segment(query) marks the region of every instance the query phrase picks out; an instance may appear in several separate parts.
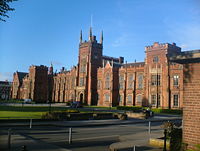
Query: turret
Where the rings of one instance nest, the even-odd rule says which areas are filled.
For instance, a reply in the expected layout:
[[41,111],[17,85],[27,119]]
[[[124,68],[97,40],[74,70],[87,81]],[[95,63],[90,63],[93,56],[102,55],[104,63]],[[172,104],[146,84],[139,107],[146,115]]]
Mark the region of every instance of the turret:
[[82,42],[82,31],[81,29],[80,36],[80,45]]
[[51,62],[51,66],[49,68],[49,75],[53,75],[53,66]]
[[100,44],[103,44],[103,32],[102,30],[100,40]]

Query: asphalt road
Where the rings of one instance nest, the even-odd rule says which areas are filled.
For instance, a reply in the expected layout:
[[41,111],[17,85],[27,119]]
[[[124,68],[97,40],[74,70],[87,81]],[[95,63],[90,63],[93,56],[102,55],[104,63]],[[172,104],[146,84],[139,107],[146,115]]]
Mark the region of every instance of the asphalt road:
[[[24,137],[30,139],[49,144],[55,145],[61,148],[65,148],[69,149],[73,151],[107,151],[110,144],[114,143],[119,141],[120,136],[132,134],[139,134],[141,135],[136,135],[136,137],[131,139],[141,139],[144,137],[144,133],[148,133],[148,123],[142,123],[138,124],[115,125],[96,127],[91,127],[73,128],[72,131],[72,144],[69,144],[68,141],[69,133],[69,129],[64,127],[42,126],[33,127],[32,129],[28,129],[27,127],[17,127],[13,129],[14,134],[19,134]],[[159,126],[163,123],[157,122],[152,122],[152,132],[157,131],[161,131],[161,127]],[[7,129],[9,128],[1,128],[0,130],[0,134],[2,134],[6,137]],[[13,143],[21,141],[16,138],[13,142]],[[23,138],[21,144],[19,145],[23,144]]]

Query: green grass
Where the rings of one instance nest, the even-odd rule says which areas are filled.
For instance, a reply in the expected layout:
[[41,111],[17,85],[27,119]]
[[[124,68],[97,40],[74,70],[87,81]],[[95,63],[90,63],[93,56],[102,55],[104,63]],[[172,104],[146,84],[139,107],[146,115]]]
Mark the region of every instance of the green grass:
[[23,103],[25,101],[23,100],[14,100],[10,99],[12,100],[0,100],[0,103]]
[[[37,106],[22,106],[24,107],[20,106],[0,106],[0,119],[28,119],[32,118],[35,119],[40,119],[42,115],[43,114],[49,111],[49,107]],[[51,111],[65,111],[68,110],[64,107],[51,107]]]

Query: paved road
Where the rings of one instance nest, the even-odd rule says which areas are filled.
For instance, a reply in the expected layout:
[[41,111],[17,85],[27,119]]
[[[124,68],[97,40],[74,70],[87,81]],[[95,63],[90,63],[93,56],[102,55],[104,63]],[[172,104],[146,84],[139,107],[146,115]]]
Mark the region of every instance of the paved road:
[[[73,142],[70,146],[68,143],[68,128],[51,126],[45,126],[47,127],[41,126],[34,127],[31,129],[26,128],[28,127],[17,127],[12,129],[14,133],[12,142],[13,142],[12,146],[19,149],[23,144],[26,145],[26,141],[23,140],[32,140],[36,141],[40,143],[51,145],[60,149],[69,149],[73,151],[86,151],[84,150],[91,151],[107,151],[110,144],[114,143],[119,141],[120,137],[124,135],[135,134],[135,138],[134,139],[134,135],[132,135],[134,140],[141,139],[148,133],[148,123],[141,123],[139,124],[116,125],[115,125],[96,127],[87,127],[79,128],[81,127],[73,128]],[[163,124],[160,122],[153,122],[152,125],[152,132],[161,131],[160,125]],[[9,128],[1,127],[0,132],[1,136],[4,136],[4,142],[5,142],[7,130]],[[27,146],[31,151],[32,146],[31,145],[27,145]],[[50,150],[50,148],[49,148],[45,150]]]

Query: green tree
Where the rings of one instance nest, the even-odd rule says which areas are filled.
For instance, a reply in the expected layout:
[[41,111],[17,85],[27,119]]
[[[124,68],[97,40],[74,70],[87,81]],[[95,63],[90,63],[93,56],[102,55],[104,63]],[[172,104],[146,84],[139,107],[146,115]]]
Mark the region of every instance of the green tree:
[[4,16],[5,17],[9,18],[8,14],[7,16],[8,11],[14,11],[15,9],[10,7],[8,4],[9,3],[14,1],[18,1],[16,0],[0,0],[0,21],[4,21],[5,22]]

